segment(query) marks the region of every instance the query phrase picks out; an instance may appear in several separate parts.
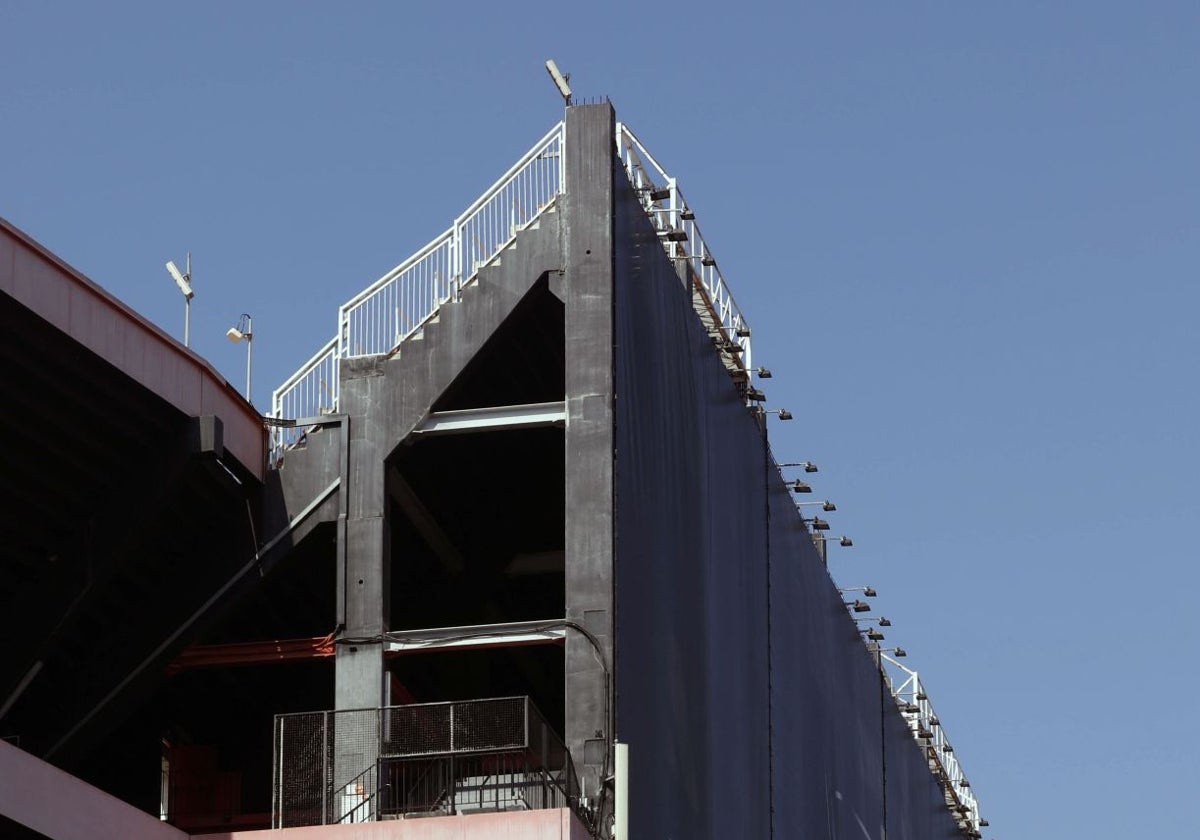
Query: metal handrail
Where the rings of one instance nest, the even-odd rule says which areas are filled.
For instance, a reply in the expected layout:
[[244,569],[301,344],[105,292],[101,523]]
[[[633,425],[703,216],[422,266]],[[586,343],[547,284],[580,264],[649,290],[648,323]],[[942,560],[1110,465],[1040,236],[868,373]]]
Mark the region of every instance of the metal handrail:
[[942,783],[948,795],[948,804],[954,812],[954,817],[968,829],[978,830],[981,820],[979,803],[941,723],[934,711],[917,671],[911,669],[880,651],[880,661],[885,662],[899,670],[904,677],[895,684],[885,670],[884,674],[896,702],[915,739],[926,750],[932,770]]
[[[340,369],[340,354],[337,335],[320,349],[272,393],[272,416],[276,418],[314,417],[337,410]],[[296,427],[286,428],[275,427],[272,431],[271,450],[274,457],[284,449],[294,445],[304,433],[306,429]]]
[[[455,220],[451,227],[339,307],[336,336],[273,393],[272,417],[312,417],[339,408],[338,366],[342,358],[391,352],[425,325],[446,301],[456,298],[482,267],[496,258],[514,239],[552,205],[565,185],[565,124],[560,121]],[[618,155],[669,256],[682,269],[695,294],[697,312],[711,330],[731,369],[751,370],[751,332],[678,185],[624,123],[617,122],[615,136]],[[273,455],[298,441],[304,429],[277,430],[272,441]]]
[[414,332],[446,301],[456,296],[481,266],[487,264],[511,242],[518,231],[532,223],[563,189],[563,122],[558,123],[457,218],[449,229],[339,308],[339,346],[343,357],[389,353]]
[[[459,294],[483,266],[495,259],[511,243],[519,231],[528,227],[551,206],[564,187],[565,167],[563,155],[564,123],[559,122],[454,221],[451,227],[339,307],[336,337],[324,346],[273,392],[271,415],[279,419],[313,416],[337,409],[339,396],[338,365],[342,358],[391,352],[435,315],[442,304]],[[272,441],[273,455],[300,439],[303,429],[277,430]]]
[[[616,142],[618,155],[647,214],[653,223],[668,256],[677,263],[685,263],[688,277],[701,298],[700,305],[721,348],[725,350],[729,367],[751,370],[751,331],[696,223],[694,213],[684,198],[676,180],[668,174],[626,125],[618,122],[616,126]],[[730,345],[736,345],[737,350],[729,351]]]
[[[373,815],[369,808],[366,813],[367,819],[354,819],[353,817],[357,812],[373,803],[378,797],[380,791],[377,775],[378,769],[374,764],[340,787],[348,788],[352,785],[357,786],[360,782],[366,798],[361,801],[332,821],[332,824],[352,823],[373,821]],[[374,782],[370,781],[372,774],[377,774]],[[366,793],[369,789],[370,793]]]
[[[436,702],[398,706],[276,715],[272,817],[275,828],[306,824],[374,821],[391,814],[424,811],[448,801],[453,812],[460,789],[469,807],[481,806],[489,793],[494,800],[504,788],[541,792],[536,799],[525,797],[530,807],[580,807],[578,781],[569,750],[527,695],[465,701]],[[337,757],[330,749],[336,734],[363,749],[366,766],[347,782],[335,777]],[[415,769],[420,775],[409,785],[409,771]]]

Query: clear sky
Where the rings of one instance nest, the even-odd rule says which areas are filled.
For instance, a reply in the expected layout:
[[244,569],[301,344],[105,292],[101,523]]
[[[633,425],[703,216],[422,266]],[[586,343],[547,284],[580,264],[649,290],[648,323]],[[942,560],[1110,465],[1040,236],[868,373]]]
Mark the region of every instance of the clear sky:
[[241,311],[255,316],[255,403],[268,408],[271,390],[335,333],[337,306],[437,234],[561,116],[561,103],[541,64],[554,56],[581,97],[606,96],[684,189],[754,332],[756,360],[776,373],[764,386],[772,406],[790,408],[796,420],[771,426],[779,459],[817,461],[816,497],[835,500],[834,529],[854,537],[854,549],[831,549],[831,568],[840,583],[878,588],[877,610],[894,621],[887,638],[909,650],[998,837],[1196,837],[1192,803],[1200,781],[1196,618],[1198,473],[1196,361],[1200,255],[1200,3],[706,3],[401,3],[50,3],[0,2],[0,214],[173,334],[182,336],[183,304],[162,263],[194,252],[193,346],[240,388],[245,350],[222,337]]

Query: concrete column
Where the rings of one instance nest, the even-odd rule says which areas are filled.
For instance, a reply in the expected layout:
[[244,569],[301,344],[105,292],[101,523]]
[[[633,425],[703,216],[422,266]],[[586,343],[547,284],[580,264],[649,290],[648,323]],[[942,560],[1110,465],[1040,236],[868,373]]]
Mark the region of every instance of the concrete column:
[[[375,360],[353,361],[343,363],[340,401],[350,423],[348,482],[341,490],[346,496],[343,551],[339,551],[339,589],[344,628],[335,661],[335,710],[374,709],[385,704],[385,675],[381,634],[389,630],[390,554],[385,489],[385,458],[390,450],[389,430],[379,407],[387,380],[377,372]],[[339,819],[359,798],[373,793],[379,742],[377,714],[340,714],[334,730],[333,820]],[[355,813],[351,821],[362,821],[370,816],[364,812]]]
[[613,633],[613,185],[615,114],[609,104],[570,107],[566,112],[566,210],[564,222],[566,321],[566,617],[586,627],[600,641],[602,660],[586,637],[570,632],[566,649],[566,738],[586,797],[596,798],[603,772],[611,772],[611,681]]

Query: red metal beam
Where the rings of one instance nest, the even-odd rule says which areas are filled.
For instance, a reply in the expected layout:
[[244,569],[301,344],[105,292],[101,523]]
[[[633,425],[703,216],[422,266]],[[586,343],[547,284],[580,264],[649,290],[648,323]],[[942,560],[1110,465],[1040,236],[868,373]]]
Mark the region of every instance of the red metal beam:
[[[195,668],[266,664],[334,656],[335,649],[333,635],[321,637],[230,643],[210,645],[193,645],[183,651],[167,669],[167,673],[172,675],[181,671]],[[484,637],[477,640],[463,641],[448,646],[434,645],[397,650],[384,650],[387,657],[431,652],[475,650],[496,647],[516,647],[542,645],[563,645],[563,638],[495,639]]]
[[194,668],[263,664],[334,656],[332,636],[297,639],[231,643],[211,645],[194,645],[184,650],[166,671],[170,674]]

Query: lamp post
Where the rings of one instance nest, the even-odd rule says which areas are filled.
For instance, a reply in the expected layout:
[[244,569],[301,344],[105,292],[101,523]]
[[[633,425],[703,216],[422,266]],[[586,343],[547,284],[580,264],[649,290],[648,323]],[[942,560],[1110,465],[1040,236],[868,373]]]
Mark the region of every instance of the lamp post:
[[230,341],[236,343],[244,340],[247,345],[246,370],[246,381],[245,394],[247,401],[251,401],[251,383],[252,341],[253,336],[252,329],[252,319],[249,314],[243,313],[235,326],[230,328],[226,334]]
[[190,303],[194,293],[191,283],[191,256],[189,251],[187,255],[185,272],[181,273],[173,261],[167,261],[165,267],[185,298],[185,324],[184,341],[185,347],[189,347],[190,335]]

